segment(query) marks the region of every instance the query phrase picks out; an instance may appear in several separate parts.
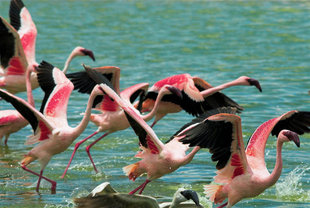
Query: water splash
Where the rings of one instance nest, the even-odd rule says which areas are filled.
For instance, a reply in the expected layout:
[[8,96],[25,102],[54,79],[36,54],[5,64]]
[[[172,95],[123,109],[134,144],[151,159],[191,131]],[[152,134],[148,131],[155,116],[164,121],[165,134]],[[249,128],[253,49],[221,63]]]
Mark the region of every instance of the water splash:
[[[275,189],[276,187],[276,194],[277,198],[282,200],[297,201],[302,202],[306,201],[310,201],[310,191],[306,191],[301,187],[305,187],[305,184],[303,184],[302,180],[305,173],[306,172],[310,170],[310,167],[308,167],[303,165],[297,167],[286,176],[282,181],[277,183]],[[309,183],[308,179],[305,183]]]

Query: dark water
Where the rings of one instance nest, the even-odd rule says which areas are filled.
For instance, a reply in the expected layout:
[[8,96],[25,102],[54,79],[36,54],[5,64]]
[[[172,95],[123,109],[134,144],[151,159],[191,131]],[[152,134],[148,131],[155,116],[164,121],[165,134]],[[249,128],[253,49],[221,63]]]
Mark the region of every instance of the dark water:
[[[30,11],[38,30],[36,56],[38,63],[43,59],[61,68],[67,56],[77,44],[93,50],[97,59],[95,63],[84,57],[76,60],[71,64],[70,72],[82,70],[81,62],[92,66],[116,65],[122,69],[120,85],[122,89],[140,82],[148,82],[152,84],[158,80],[174,74],[187,73],[203,78],[215,86],[245,75],[259,79],[263,88],[263,93],[259,93],[256,89],[247,87],[235,87],[222,91],[246,108],[241,115],[245,142],[258,125],[269,119],[280,115],[290,110],[310,110],[310,97],[308,93],[310,89],[310,22],[310,3],[306,1],[243,1],[239,2],[211,1],[86,1],[81,0],[65,1],[57,0],[53,1],[25,0],[25,4]],[[72,152],[73,145],[64,153],[54,156],[45,171],[45,175],[57,181],[57,193],[50,196],[48,183],[44,183],[39,196],[35,191],[36,177],[22,171],[18,163],[32,147],[23,145],[27,135],[31,135],[31,128],[28,126],[10,137],[8,147],[0,146],[0,207],[62,207],[73,206],[72,199],[86,194],[97,185],[109,180],[113,187],[122,192],[128,192],[144,181],[144,176],[132,183],[123,173],[121,168],[138,160],[132,157],[138,149],[136,137],[131,129],[112,134],[91,149],[96,165],[100,170],[100,174],[95,174],[84,150],[85,145],[78,151],[65,180],[60,178]],[[244,200],[238,203],[235,207],[303,207],[310,206],[309,163],[310,135],[303,135],[301,139],[301,146],[298,150],[293,144],[285,144],[283,151],[284,168],[278,183],[256,198]],[[144,194],[155,196],[161,201],[169,200],[177,188],[183,186],[194,189],[200,194],[204,204],[209,205],[203,194],[203,185],[211,182],[215,172],[214,164],[210,160],[210,154],[205,150],[199,152],[191,163],[168,175],[154,181],[147,186]],[[193,118],[183,112],[167,116],[155,127],[156,134],[165,141],[181,126]],[[74,92],[71,96],[68,111],[69,124],[73,126],[78,124],[86,107],[87,97]],[[267,166],[272,170],[275,160],[276,139],[271,136],[267,144],[266,155]],[[0,15],[8,19],[9,1],[0,0]],[[91,122],[88,127],[78,140],[82,139],[97,129]],[[41,89],[36,89],[34,93],[37,108],[43,96]],[[39,164],[35,162],[28,166],[38,172]],[[2,101],[0,109],[6,109],[10,106]],[[22,92],[21,97],[26,97]]]

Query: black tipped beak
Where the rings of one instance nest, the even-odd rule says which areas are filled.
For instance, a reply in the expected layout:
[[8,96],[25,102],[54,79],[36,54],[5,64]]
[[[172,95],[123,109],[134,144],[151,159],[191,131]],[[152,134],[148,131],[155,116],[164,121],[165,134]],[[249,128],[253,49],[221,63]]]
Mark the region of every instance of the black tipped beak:
[[95,57],[92,51],[87,49],[82,49],[81,51],[84,55],[88,56],[94,61],[95,61]]
[[262,91],[262,89],[258,80],[250,78],[249,80],[248,78],[248,81],[250,85],[254,85],[261,93]]
[[181,194],[188,200],[192,199],[196,205],[196,206],[200,206],[199,202],[199,198],[196,192],[192,190],[183,190],[185,191],[181,191]]
[[299,149],[300,146],[300,140],[298,134],[292,131],[284,131],[283,133],[289,140],[294,142]]
[[178,89],[178,88],[171,86],[167,86],[166,88],[172,93],[179,97],[181,100],[183,97],[181,90]]

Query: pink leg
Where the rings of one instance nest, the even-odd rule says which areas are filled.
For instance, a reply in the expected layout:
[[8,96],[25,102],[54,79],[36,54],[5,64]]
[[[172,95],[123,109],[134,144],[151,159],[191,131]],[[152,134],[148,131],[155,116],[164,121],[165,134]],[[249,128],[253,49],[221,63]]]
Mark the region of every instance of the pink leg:
[[5,136],[5,140],[4,143],[7,147],[7,144],[9,136]]
[[98,131],[95,131],[95,132],[79,142],[75,144],[75,147],[70,159],[68,164],[67,165],[67,166],[62,176],[60,177],[63,178],[64,178],[72,161],[75,154],[75,153],[81,144],[85,142],[85,141],[89,139],[98,133]]
[[98,173],[98,171],[94,163],[90,153],[90,148],[95,144],[101,140],[103,138],[109,134],[110,133],[106,133],[100,137],[92,143],[86,147],[86,151],[94,168],[95,172]]
[[[56,185],[57,185],[56,181],[50,180],[52,179],[47,178],[42,175],[43,171],[42,169],[39,175],[38,173],[37,173],[29,169],[25,166],[21,166],[24,170],[33,174],[40,177],[39,178],[38,184],[39,182],[40,184],[40,180],[42,179],[39,179],[42,178],[51,183],[52,187],[51,185],[51,193],[54,194],[56,193]],[[37,193],[39,189],[39,184],[37,185],[37,191],[36,189]]]
[[227,202],[223,204],[218,207],[218,208],[222,208],[226,206],[228,203],[229,202]]
[[154,127],[157,122],[158,121],[156,121],[154,121],[151,125],[150,127],[153,128],[153,125]]
[[151,182],[151,180],[145,179],[147,180],[138,187],[129,193],[130,195],[134,194],[139,190],[140,190],[139,194],[141,194],[144,189],[149,182]]
[[39,192],[39,190],[41,179],[43,174],[43,170],[41,170],[40,173],[39,178],[37,184],[36,191]]

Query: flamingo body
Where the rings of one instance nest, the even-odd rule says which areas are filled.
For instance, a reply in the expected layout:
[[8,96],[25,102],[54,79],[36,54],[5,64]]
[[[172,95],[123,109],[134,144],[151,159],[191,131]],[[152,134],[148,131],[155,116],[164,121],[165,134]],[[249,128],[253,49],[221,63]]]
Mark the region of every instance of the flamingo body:
[[[203,118],[195,119],[191,124],[183,127],[187,131],[179,133],[185,137],[179,141],[192,146],[197,146],[203,148],[208,148],[212,154],[212,160],[217,162],[216,168],[218,169],[214,178],[215,184],[205,185],[205,194],[215,203],[222,203],[227,197],[229,201],[219,207],[231,207],[243,198],[254,197],[258,195],[271,186],[276,183],[281,174],[282,166],[282,160],[281,151],[284,142],[294,141],[298,148],[300,144],[298,134],[300,135],[310,131],[310,112],[290,111],[276,118],[271,119],[258,127],[249,140],[246,150],[244,150],[241,127],[241,120],[239,116],[231,114],[222,113]],[[277,161],[274,169],[271,174],[266,167],[264,156],[265,146],[270,133],[277,136]],[[199,133],[201,128],[208,129],[204,134]],[[202,139],[192,139],[196,136]]]
[[[139,190],[140,190],[139,194],[141,194],[147,183],[164,175],[173,172],[181,166],[189,163],[200,148],[196,147],[187,154],[186,153],[190,146],[179,141],[183,138],[183,136],[175,135],[171,140],[164,144],[160,141],[151,127],[147,125],[147,124],[135,108],[116,94],[111,88],[104,84],[99,85],[106,94],[107,94],[120,105],[125,112],[128,120],[135,132],[139,137],[141,151],[134,157],[142,158],[141,160],[133,164],[124,167],[123,170],[130,180],[134,180],[141,175],[145,173],[147,174],[147,179],[143,184],[131,192],[129,193],[132,194]],[[165,85],[161,90],[168,88],[171,93],[180,92],[179,89],[174,87]]]
[[[27,140],[26,144],[33,144],[39,142],[24,158],[21,162],[22,168],[27,171],[40,177],[39,178],[36,191],[39,191],[40,180],[43,178],[52,184],[51,192],[55,194],[56,188],[56,182],[43,176],[43,171],[53,155],[58,154],[66,150],[72,143],[83,131],[86,127],[88,123],[92,106],[96,96],[103,94],[98,88],[94,88],[90,96],[87,106],[85,114],[79,125],[73,128],[68,125],[66,112],[69,98],[74,86],[66,77],[62,71],[48,63],[43,61],[37,69],[38,73],[38,80],[42,89],[45,93],[40,112],[24,100],[0,89],[0,96],[5,100],[11,103],[30,123],[34,131],[34,135]],[[25,166],[37,159],[41,165],[41,170],[40,174],[33,172]]]
[[[99,114],[91,113],[90,119],[94,124],[98,126],[98,129],[92,134],[76,144],[75,148],[67,167],[62,176],[64,177],[69,167],[77,149],[78,149],[80,145],[93,136],[100,132],[107,132],[85,148],[96,172],[97,170],[89,151],[91,147],[99,141],[104,137],[111,133],[118,131],[123,130],[129,127],[130,125],[126,117],[124,112],[115,101],[111,100],[111,99],[108,95],[104,95],[103,97],[94,104],[93,108],[99,111]],[[147,83],[140,83],[124,89],[121,93],[119,87],[119,82],[120,68],[111,66],[104,66],[106,67],[90,68],[89,67],[89,71],[95,71],[102,74],[111,82],[112,86],[118,93],[120,92],[120,96],[127,100],[129,102],[133,102],[141,93],[145,93],[148,88],[149,84]],[[96,83],[91,78],[86,79],[88,76],[86,72],[78,72],[76,73],[72,73],[67,75],[72,81],[78,90],[83,93],[89,93],[92,88]],[[151,115],[149,115],[144,118],[147,119],[151,119]]]
[[[21,0],[11,0],[10,7],[10,18],[11,24],[7,23],[4,18],[0,17],[0,34],[1,38],[0,41],[0,57],[1,62],[0,71],[0,88],[6,89],[9,92],[14,94],[20,92],[26,91],[25,73],[28,68],[35,72],[35,68],[38,64],[35,59],[35,45],[37,33],[37,30],[29,12]],[[88,56],[94,60],[95,60],[93,53],[89,50],[78,46],[72,52],[66,61],[63,71],[66,72],[72,59],[77,56]],[[32,73],[30,79],[32,89],[36,89],[39,85],[36,73]]]
[[163,98],[160,106],[155,116],[155,119],[152,125],[153,126],[164,116],[169,113],[177,113],[183,109],[188,113],[197,116],[207,111],[220,107],[235,107],[240,112],[243,108],[234,101],[219,91],[232,86],[243,85],[253,85],[258,88],[259,92],[262,90],[258,81],[248,77],[242,76],[237,79],[227,83],[220,85],[216,87],[212,87],[209,83],[198,77],[193,77],[189,74],[180,74],[178,75],[171,76],[157,82],[149,89],[147,94],[143,102],[142,107],[142,112],[150,111],[153,107],[158,93],[162,86],[166,85],[170,85],[179,89],[182,93],[182,99],[178,98],[173,95],[168,95]]

